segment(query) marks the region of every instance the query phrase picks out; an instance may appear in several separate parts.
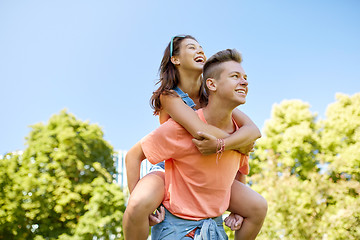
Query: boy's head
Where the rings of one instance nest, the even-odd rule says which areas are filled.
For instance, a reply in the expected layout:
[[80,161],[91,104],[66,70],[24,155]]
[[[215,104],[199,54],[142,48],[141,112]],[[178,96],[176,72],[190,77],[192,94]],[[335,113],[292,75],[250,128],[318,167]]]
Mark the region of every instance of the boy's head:
[[203,80],[205,81],[206,89],[210,98],[212,95],[216,95],[220,97],[219,99],[225,100],[228,99],[232,103],[236,105],[243,104],[245,103],[248,90],[247,76],[244,70],[241,65],[242,57],[240,53],[235,49],[225,49],[227,50],[220,51],[215,54],[208,59],[203,68]]

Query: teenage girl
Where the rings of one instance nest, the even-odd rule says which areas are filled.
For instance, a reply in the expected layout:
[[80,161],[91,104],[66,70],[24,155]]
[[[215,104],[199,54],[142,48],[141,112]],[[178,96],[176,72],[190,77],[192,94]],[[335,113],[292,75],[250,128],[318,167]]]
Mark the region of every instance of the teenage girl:
[[[194,138],[194,143],[202,154],[211,154],[216,152],[217,138],[222,138],[225,142],[225,150],[237,150],[245,154],[251,152],[255,140],[261,136],[258,127],[243,113],[236,108],[233,113],[233,117],[240,128],[234,133],[230,135],[219,129],[200,120],[194,110],[201,108],[207,104],[207,96],[201,79],[202,69],[206,59],[202,48],[194,37],[187,35],[173,37],[165,50],[160,67],[160,86],[153,94],[151,102],[155,115],[159,115],[159,119],[161,124],[171,117],[185,128]],[[164,194],[164,171],[163,166],[155,166],[154,170],[140,180],[140,173],[132,175],[128,180],[129,189],[131,193],[127,207],[123,217],[123,224],[125,239],[147,239],[150,225],[154,225],[163,220],[164,212],[162,208],[155,217],[153,213],[163,200]],[[267,202],[262,196],[245,185],[245,176],[241,175],[241,181],[234,180],[231,191],[229,210],[232,214],[225,220],[226,225],[235,231],[235,239],[255,239],[262,226],[267,210]]]

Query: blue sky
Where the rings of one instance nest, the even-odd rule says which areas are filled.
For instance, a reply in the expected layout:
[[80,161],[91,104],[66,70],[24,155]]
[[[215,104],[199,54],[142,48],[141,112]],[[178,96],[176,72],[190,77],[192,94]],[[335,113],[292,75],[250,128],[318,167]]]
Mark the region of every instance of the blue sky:
[[264,0],[248,1],[239,0],[229,1],[211,1],[199,0],[167,1],[77,0],[47,1],[43,0],[25,1],[0,0],[0,88],[1,92],[0,109],[0,154],[25,148],[25,138],[30,130],[29,125],[46,121],[53,115],[65,108],[80,119],[99,124],[105,133],[105,138],[117,149],[128,149],[146,134],[158,126],[158,118],[152,115],[149,100],[158,78],[158,69],[164,49],[174,34],[190,34],[195,36],[203,47],[208,57],[222,49],[235,48],[242,52],[244,59],[243,66],[248,75],[249,91],[246,105],[239,107],[262,129],[265,120],[270,118],[272,105],[286,99],[299,99],[310,104],[312,111],[324,116],[327,105],[335,101],[335,94],[339,92],[351,95],[360,91],[360,2],[356,0],[330,1],[268,1]]

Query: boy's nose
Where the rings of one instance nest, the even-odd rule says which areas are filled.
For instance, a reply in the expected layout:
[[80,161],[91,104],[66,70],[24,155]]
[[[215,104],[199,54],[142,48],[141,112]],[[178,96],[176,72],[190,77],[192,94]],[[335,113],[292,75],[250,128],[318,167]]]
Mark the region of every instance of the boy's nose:
[[240,84],[244,86],[247,86],[248,84],[248,82],[245,78],[241,77],[240,80]]

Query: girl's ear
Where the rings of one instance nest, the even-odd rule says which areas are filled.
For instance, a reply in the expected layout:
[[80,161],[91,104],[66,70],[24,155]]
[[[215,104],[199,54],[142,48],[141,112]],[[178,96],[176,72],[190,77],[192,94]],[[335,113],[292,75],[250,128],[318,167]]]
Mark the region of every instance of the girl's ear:
[[172,56],[171,58],[171,62],[175,65],[180,65],[180,61],[178,57],[176,56]]
[[217,87],[215,79],[211,78],[208,78],[206,81],[207,88],[211,91],[216,91]]

